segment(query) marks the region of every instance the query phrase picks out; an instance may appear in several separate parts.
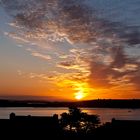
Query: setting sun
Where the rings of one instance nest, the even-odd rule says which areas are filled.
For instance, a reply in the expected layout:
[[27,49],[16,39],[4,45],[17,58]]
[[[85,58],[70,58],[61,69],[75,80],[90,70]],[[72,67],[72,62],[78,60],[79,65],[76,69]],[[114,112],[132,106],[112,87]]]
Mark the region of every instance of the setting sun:
[[84,98],[84,93],[80,91],[75,94],[75,99],[80,100],[83,98]]

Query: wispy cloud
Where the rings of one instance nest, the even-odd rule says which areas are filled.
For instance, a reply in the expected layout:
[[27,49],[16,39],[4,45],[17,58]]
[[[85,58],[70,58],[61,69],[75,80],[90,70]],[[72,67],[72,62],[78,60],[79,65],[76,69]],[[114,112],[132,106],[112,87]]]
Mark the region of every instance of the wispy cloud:
[[32,56],[38,57],[46,60],[50,60],[52,58],[48,55],[43,54],[36,52],[31,53]]
[[10,32],[4,32],[5,35],[14,39],[21,42],[27,43],[31,42],[27,39],[22,37],[23,36],[18,36],[17,33],[12,32],[14,33]]

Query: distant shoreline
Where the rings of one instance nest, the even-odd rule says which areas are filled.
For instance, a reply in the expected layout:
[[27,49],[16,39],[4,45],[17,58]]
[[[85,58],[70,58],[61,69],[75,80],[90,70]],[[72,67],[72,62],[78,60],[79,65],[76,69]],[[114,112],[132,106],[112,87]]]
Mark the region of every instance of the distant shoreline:
[[0,99],[0,108],[3,107],[27,107],[40,108],[38,107],[45,108],[50,107],[54,108],[61,107],[68,107],[72,106],[88,108],[113,108],[126,109],[124,108],[129,109],[139,109],[140,107],[140,99],[120,100],[106,99],[102,99],[86,101],[72,102],[57,102],[41,101],[20,101],[10,100],[6,100]]
[[[54,107],[56,106],[48,106],[44,107],[38,106],[39,107],[27,106],[0,106],[0,108],[37,108],[35,109],[40,108],[47,108],[45,109],[50,108],[67,108],[69,107],[60,106]],[[121,107],[123,108],[117,107],[77,107],[79,108],[83,108],[87,109],[85,108],[89,109],[87,108],[91,109],[89,108],[96,109],[130,109],[135,110],[136,109],[140,109],[140,107],[133,108],[129,107]]]

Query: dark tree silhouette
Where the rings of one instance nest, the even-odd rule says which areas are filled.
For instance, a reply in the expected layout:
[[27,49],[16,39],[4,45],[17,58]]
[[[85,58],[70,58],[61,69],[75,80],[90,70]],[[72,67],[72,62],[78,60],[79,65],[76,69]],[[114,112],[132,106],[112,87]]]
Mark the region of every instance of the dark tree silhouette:
[[66,112],[61,114],[60,123],[64,130],[72,131],[77,132],[86,132],[86,133],[96,128],[100,124],[100,120],[98,115],[90,115],[81,111],[81,110],[75,107],[71,107],[70,106],[69,111],[67,114]]

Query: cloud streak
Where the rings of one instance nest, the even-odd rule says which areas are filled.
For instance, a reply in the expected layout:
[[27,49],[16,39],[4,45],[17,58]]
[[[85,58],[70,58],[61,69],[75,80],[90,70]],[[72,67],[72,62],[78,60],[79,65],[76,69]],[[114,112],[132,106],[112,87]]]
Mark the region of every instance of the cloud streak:
[[36,52],[31,53],[32,56],[38,57],[46,60],[50,60],[52,58],[48,55],[46,55]]

